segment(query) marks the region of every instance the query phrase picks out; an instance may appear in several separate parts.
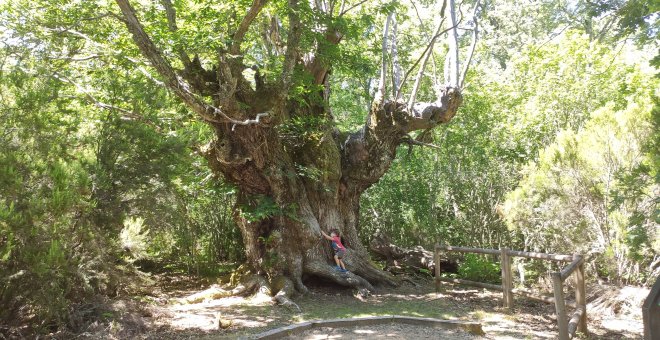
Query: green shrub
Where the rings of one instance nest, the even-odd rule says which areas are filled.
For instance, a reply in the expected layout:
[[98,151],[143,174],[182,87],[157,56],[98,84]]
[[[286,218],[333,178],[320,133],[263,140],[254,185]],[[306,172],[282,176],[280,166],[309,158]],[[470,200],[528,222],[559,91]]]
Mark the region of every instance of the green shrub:
[[501,279],[501,273],[499,264],[490,261],[482,256],[475,254],[466,254],[463,261],[459,265],[458,275],[462,278],[480,282],[499,283]]

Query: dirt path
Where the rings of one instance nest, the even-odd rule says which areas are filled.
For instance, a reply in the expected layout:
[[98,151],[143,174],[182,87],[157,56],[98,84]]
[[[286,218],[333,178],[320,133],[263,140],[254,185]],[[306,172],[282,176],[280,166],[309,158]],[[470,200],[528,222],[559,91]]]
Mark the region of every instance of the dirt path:
[[[513,312],[506,312],[501,306],[501,293],[450,285],[442,294],[434,294],[432,281],[428,279],[416,281],[419,285],[405,284],[401,287],[384,289],[366,298],[354,297],[351,291],[332,286],[310,285],[311,294],[295,299],[303,312],[273,305],[269,298],[251,298],[233,297],[209,300],[191,304],[183,303],[181,299],[209,287],[209,283],[195,284],[183,279],[167,279],[171,282],[166,282],[131,301],[139,310],[122,312],[123,317],[111,321],[109,325],[79,336],[81,338],[100,338],[187,339],[250,338],[259,333],[279,327],[311,320],[394,315],[473,321],[480,322],[487,336],[479,339],[555,339],[557,334],[554,306],[517,297]],[[592,313],[589,320],[590,339],[633,339],[642,337],[641,316],[599,315]],[[372,338],[388,334],[398,338],[437,338],[436,330],[403,325],[392,328],[380,327],[348,329],[329,329],[308,334],[307,339],[336,338]],[[458,332],[454,338],[461,339],[475,338]],[[414,327],[419,333],[411,333]]]
[[289,339],[302,339],[309,340],[332,339],[380,339],[384,338],[407,339],[434,339],[461,340],[484,339],[483,337],[473,335],[465,331],[412,325],[398,324],[384,325],[360,326],[353,327],[331,328],[327,327],[309,330],[300,334],[289,337]]
[[[553,306],[519,298],[513,311],[509,313],[500,307],[501,294],[480,289],[474,289],[450,285],[443,294],[435,294],[430,280],[425,280],[417,286],[407,284],[398,288],[385,289],[365,298],[354,297],[351,291],[335,287],[319,285],[310,287],[312,294],[296,299],[303,312],[272,305],[270,299],[233,297],[204,301],[193,304],[182,303],[181,298],[197,292],[209,286],[199,287],[164,286],[162,291],[155,290],[151,296],[142,298],[148,311],[144,320],[149,330],[140,337],[177,339],[186,338],[214,339],[221,338],[249,338],[259,333],[278,327],[311,320],[386,315],[399,315],[480,322],[486,334],[485,339],[554,339],[556,335],[556,325]],[[641,338],[641,320],[609,317],[603,318],[591,315],[589,325],[592,338],[605,339]],[[371,328],[362,330],[372,332],[369,338],[388,333],[400,338],[410,338],[409,329],[377,329]],[[362,337],[356,330],[336,330],[311,334],[307,338],[325,338],[323,334],[343,335],[348,338]]]

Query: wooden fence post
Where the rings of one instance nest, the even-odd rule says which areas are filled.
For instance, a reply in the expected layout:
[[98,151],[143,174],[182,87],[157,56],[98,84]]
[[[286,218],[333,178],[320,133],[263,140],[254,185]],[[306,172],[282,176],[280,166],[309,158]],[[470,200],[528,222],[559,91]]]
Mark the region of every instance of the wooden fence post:
[[[587,326],[586,296],[584,266],[584,262],[581,262],[576,270],[576,305],[579,309],[580,305],[584,308],[584,312],[578,324],[578,330],[582,333],[586,335],[588,333]],[[573,256],[577,260],[582,258],[582,256],[577,254]]]
[[511,268],[511,258],[509,255],[509,250],[505,248],[502,248],[500,257],[501,263],[502,283],[503,297],[504,307],[510,309],[513,307],[513,284]]
[[441,275],[440,256],[440,247],[437,243],[435,246],[434,253],[435,276],[435,289],[436,293],[439,293],[441,289],[441,283],[440,279]]
[[569,340],[568,327],[568,323],[563,290],[563,284],[560,272],[551,273],[553,283],[555,304],[556,310],[556,315],[559,333],[559,340]]

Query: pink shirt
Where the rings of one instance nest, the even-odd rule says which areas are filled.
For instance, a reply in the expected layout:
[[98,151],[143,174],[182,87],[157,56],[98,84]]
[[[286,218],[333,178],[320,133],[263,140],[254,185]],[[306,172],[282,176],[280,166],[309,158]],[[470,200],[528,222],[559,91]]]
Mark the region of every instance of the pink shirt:
[[332,242],[335,243],[336,243],[338,249],[345,249],[345,248],[341,242],[340,238],[339,236],[335,236],[333,237],[332,238]]

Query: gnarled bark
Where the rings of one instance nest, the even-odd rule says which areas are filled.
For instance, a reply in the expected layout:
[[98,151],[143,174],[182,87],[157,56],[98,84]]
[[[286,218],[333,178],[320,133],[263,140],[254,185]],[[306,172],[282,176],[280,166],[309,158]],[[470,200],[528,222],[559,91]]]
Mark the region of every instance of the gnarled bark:
[[[185,70],[175,70],[144,30],[128,0],[116,0],[124,16],[125,23],[135,43],[163,79],[167,87],[214,129],[216,138],[200,150],[212,169],[237,187],[239,191],[234,219],[241,231],[249,264],[257,274],[268,279],[274,299],[281,303],[291,305],[289,297],[296,292],[306,293],[303,276],[318,276],[345,286],[371,290],[375,284],[396,284],[396,280],[389,274],[376,268],[371,262],[367,250],[358,238],[359,202],[360,195],[383,176],[395,158],[397,146],[410,138],[409,133],[418,130],[427,130],[452,119],[462,101],[460,88],[447,86],[435,103],[415,103],[410,110],[405,100],[386,100],[383,93],[376,97],[365,123],[360,130],[343,137],[334,128],[335,122],[328,108],[327,93],[317,89],[319,85],[327,86],[331,62],[322,58],[324,46],[340,43],[342,35],[336,28],[327,27],[323,43],[319,43],[315,56],[302,58],[299,44],[302,30],[298,0],[289,0],[289,25],[281,76],[270,84],[256,71],[253,88],[242,72],[249,67],[231,53],[241,52],[241,41],[267,1],[256,0],[234,33],[228,51],[219,50],[214,68],[204,69],[198,60],[184,61]],[[345,261],[349,274],[335,271],[330,244],[321,237],[320,230],[339,229],[347,247]],[[319,91],[308,98],[290,98],[289,91],[294,81]],[[290,133],[293,119],[310,123],[304,127],[306,134]],[[309,77],[292,78],[294,71],[307,73]],[[174,10],[168,6],[168,17],[175,18]],[[175,21],[170,19],[170,30],[176,30]]]

